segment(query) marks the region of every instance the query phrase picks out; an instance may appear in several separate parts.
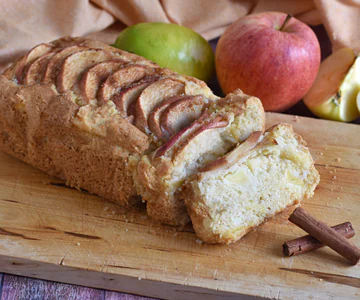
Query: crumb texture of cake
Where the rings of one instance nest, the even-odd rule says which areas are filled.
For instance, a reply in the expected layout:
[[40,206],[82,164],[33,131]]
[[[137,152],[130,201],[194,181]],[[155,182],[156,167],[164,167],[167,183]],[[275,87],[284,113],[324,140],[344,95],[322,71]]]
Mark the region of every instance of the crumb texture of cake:
[[314,162],[306,145],[300,136],[294,133],[291,126],[287,124],[280,124],[268,129],[262,136],[260,133],[254,134],[246,141],[225,156],[206,166],[189,181],[184,188],[182,193],[195,230],[200,239],[208,243],[231,243],[236,241],[252,229],[286,208],[312,196],[319,181],[319,175],[314,166]]
[[224,155],[238,143],[244,140],[254,131],[263,131],[265,121],[264,112],[260,100],[254,97],[247,96],[239,90],[217,101],[204,110],[202,116],[171,138],[161,147],[148,155],[142,157],[135,171],[134,177],[138,192],[147,203],[147,212],[153,218],[163,223],[174,225],[184,225],[190,221],[185,205],[179,195],[182,186],[198,169]]

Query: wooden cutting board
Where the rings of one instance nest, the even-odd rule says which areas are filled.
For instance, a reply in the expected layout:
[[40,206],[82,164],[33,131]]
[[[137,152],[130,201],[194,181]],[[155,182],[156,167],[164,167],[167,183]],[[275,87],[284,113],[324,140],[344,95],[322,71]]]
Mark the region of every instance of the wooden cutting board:
[[[180,229],[161,225],[149,219],[145,213],[127,211],[94,195],[68,188],[59,181],[1,152],[0,153],[0,271],[51,280],[169,299],[204,299],[237,297],[241,294],[245,295],[266,297],[286,299],[323,298],[360,298],[360,266],[350,266],[348,262],[330,249],[325,248],[295,257],[287,258],[282,255],[282,242],[303,235],[303,231],[286,220],[293,209],[289,209],[247,235],[238,243],[230,245],[207,245],[199,242],[189,227]],[[290,123],[307,141],[321,176],[321,181],[313,198],[305,201],[303,207],[316,217],[332,226],[349,220],[358,234],[351,240],[360,247],[360,126],[278,114],[267,114],[268,126],[282,121]]]

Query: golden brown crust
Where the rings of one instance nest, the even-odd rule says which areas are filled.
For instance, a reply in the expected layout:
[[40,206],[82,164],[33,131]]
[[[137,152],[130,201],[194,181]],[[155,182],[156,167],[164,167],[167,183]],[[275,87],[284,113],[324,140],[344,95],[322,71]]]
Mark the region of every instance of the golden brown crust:
[[108,118],[100,126],[93,121],[103,114],[108,114],[106,110],[95,109],[89,106],[80,108],[73,102],[67,94],[61,96],[49,85],[19,86],[0,75],[0,132],[1,136],[0,145],[2,150],[50,174],[66,180],[69,185],[86,189],[107,199],[126,205],[130,197],[135,195],[131,173],[127,166],[127,161],[130,154],[143,153],[148,147],[148,138],[136,128],[118,116]]
[[171,160],[167,158],[159,158],[157,167],[154,167],[147,156],[143,156],[137,165],[135,177],[135,182],[142,186],[137,189],[141,192],[143,199],[147,201],[147,213],[154,219],[163,223],[174,225],[186,225],[190,220],[186,212],[186,207],[184,202],[179,202],[171,197],[167,197],[168,187],[159,179],[164,178],[164,175],[171,166]]

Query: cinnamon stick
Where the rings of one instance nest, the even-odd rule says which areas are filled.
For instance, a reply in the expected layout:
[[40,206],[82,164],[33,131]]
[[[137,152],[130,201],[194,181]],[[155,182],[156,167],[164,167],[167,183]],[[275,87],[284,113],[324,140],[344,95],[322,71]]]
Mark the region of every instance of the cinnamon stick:
[[289,221],[295,224],[301,228],[315,238],[335,251],[350,261],[353,265],[357,264],[360,258],[360,250],[356,246],[351,243],[343,236],[332,229],[324,223],[318,220],[317,220],[308,213],[303,208],[299,207],[289,216]]
[[[284,255],[289,256],[294,256],[320,248],[326,245],[309,235],[307,235],[302,237],[288,241],[283,244],[283,251]],[[355,232],[350,222],[346,222],[332,227],[331,228],[343,236],[348,239],[354,236]]]

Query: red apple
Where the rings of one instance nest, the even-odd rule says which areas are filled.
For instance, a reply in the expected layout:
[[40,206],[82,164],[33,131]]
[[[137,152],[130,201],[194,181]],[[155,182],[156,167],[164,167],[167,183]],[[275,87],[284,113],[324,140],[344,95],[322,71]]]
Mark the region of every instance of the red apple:
[[312,85],[317,75],[321,59],[319,43],[316,36],[310,27],[290,15],[277,12],[265,12],[244,17],[232,24],[220,38],[216,51],[216,69],[219,82],[224,93],[229,93],[239,88],[245,93],[261,98],[265,111],[284,111],[296,103],[305,95]]

